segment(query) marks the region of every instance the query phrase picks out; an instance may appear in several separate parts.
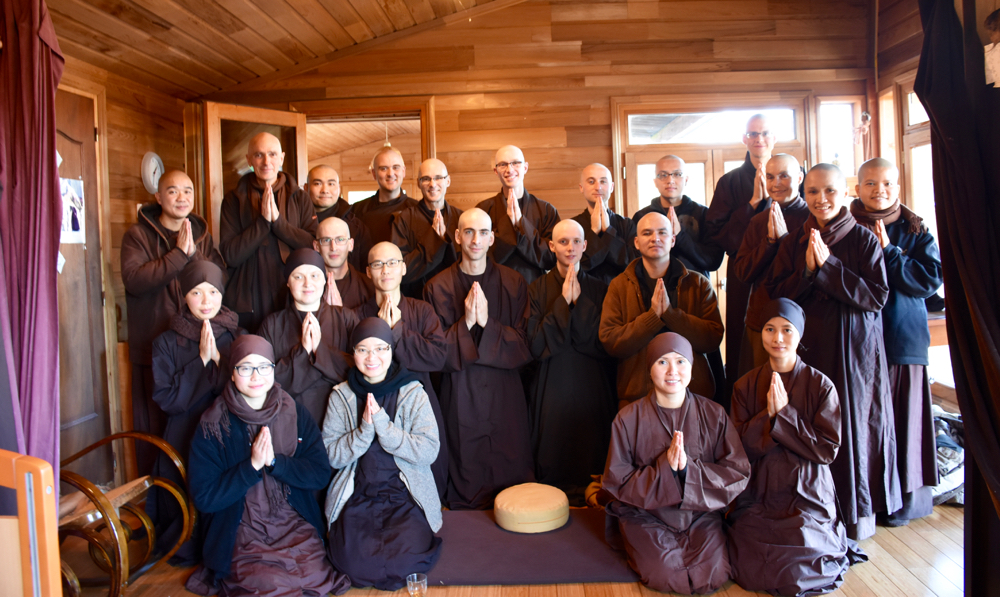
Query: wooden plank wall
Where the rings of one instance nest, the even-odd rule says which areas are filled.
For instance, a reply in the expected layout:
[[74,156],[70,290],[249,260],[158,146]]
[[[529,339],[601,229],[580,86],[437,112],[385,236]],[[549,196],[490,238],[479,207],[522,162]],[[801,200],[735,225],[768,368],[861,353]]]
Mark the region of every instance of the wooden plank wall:
[[918,0],[879,0],[878,11],[877,64],[878,87],[880,91],[891,86],[897,76],[917,68],[924,37],[919,13]]
[[521,146],[530,165],[525,185],[533,193],[555,204],[568,217],[583,209],[577,186],[580,168],[595,161],[610,165],[612,148],[610,101],[612,97],[735,91],[809,90],[818,95],[865,94],[868,65],[870,0],[774,0],[626,1],[532,0],[477,19],[459,21],[435,31],[416,34],[298,75],[234,94],[230,100],[308,112],[312,100],[351,98],[362,107],[368,97],[435,95],[437,155],[448,164],[453,180],[448,198],[464,208],[496,193],[499,183],[490,168],[495,150],[508,142]]

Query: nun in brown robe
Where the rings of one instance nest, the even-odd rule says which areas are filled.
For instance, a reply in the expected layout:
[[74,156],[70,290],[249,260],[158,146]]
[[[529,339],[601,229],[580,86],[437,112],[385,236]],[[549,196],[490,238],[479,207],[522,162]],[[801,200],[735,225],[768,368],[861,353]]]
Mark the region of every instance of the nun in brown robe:
[[277,357],[275,379],[297,401],[304,405],[317,423],[321,424],[330,391],[334,385],[344,380],[350,365],[345,352],[349,331],[344,314],[340,308],[331,307],[322,299],[325,281],[324,262],[318,253],[311,249],[299,249],[289,255],[284,270],[290,293],[288,304],[284,309],[272,314],[261,324],[260,335],[273,345]]
[[[655,388],[646,396],[629,404],[616,416],[602,486],[614,499],[605,508],[615,520],[629,563],[646,586],[659,591],[685,594],[714,592],[729,579],[730,568],[722,513],[747,484],[751,469],[737,433],[721,406],[688,390],[694,353],[689,341],[670,331],[652,339],[646,356]],[[613,546],[618,542],[613,525],[609,529],[609,541]]]
[[496,494],[507,487],[534,480],[526,402],[518,369],[532,360],[525,339],[525,324],[527,316],[527,284],[518,273],[493,261],[487,254],[494,237],[489,216],[477,207],[463,213],[455,236],[462,247],[463,258],[428,282],[424,290],[425,299],[438,315],[445,333],[447,352],[442,375],[440,396],[450,456],[447,502],[450,509],[485,509],[490,507]]
[[187,579],[186,589],[200,595],[291,597],[346,592],[350,581],[327,562],[321,533],[325,531],[324,519],[313,492],[326,487],[332,475],[318,427],[310,415],[274,382],[274,353],[268,342],[259,336],[243,335],[231,345],[232,380],[204,415],[192,444],[190,459],[190,485],[194,503],[205,519],[206,530],[203,549],[203,564]]
[[807,324],[802,340],[804,362],[831,378],[841,402],[842,430],[841,449],[831,466],[843,518],[850,538],[860,540],[874,534],[874,515],[878,512],[892,513],[901,507],[900,485],[897,471],[893,409],[883,341],[881,313],[889,294],[882,248],[870,230],[858,225],[846,206],[846,182],[838,167],[830,164],[816,164],[805,177],[805,199],[811,214],[802,228],[788,234],[782,241],[765,285],[771,298],[790,298],[804,308]]
[[829,466],[839,450],[841,433],[840,405],[834,385],[825,375],[802,362],[795,353],[805,325],[805,314],[795,302],[782,298],[767,303],[762,310],[762,342],[769,355],[769,362],[748,372],[735,383],[731,417],[751,464],[750,483],[737,499],[728,517],[729,553],[733,579],[745,589],[789,596],[815,595],[833,591],[843,583],[843,575],[851,563],[866,559],[846,537],[845,529],[836,512],[836,490]]

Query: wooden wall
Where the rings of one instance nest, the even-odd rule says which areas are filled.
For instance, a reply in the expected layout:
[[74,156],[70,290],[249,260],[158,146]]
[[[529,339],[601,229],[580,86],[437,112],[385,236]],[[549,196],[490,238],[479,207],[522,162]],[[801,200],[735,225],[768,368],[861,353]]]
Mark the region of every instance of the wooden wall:
[[581,167],[596,161],[611,165],[611,97],[739,91],[809,90],[822,95],[865,94],[868,70],[870,0],[738,0],[593,2],[532,0],[477,19],[458,21],[438,30],[419,33],[297,75],[217,98],[308,112],[322,106],[324,99],[351,98],[362,108],[369,97],[431,95],[435,97],[437,155],[448,164],[453,180],[449,198],[464,208],[496,193],[500,185],[490,168],[495,150],[508,142],[521,146],[530,165],[525,187],[571,216],[583,208],[577,186]]
[[878,5],[877,72],[879,90],[890,87],[897,76],[917,68],[924,37],[919,13],[918,0],[879,0]]

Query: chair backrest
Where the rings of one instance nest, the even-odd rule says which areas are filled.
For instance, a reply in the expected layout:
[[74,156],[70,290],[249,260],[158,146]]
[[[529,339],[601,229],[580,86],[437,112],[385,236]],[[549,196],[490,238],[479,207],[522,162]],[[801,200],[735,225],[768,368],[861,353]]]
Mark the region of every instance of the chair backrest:
[[[61,594],[60,560],[58,541],[58,524],[56,508],[56,486],[51,465],[43,460],[0,449],[0,486],[16,489],[18,509],[17,523],[19,540],[21,596],[30,597],[44,597]],[[18,551],[5,549],[9,553]]]

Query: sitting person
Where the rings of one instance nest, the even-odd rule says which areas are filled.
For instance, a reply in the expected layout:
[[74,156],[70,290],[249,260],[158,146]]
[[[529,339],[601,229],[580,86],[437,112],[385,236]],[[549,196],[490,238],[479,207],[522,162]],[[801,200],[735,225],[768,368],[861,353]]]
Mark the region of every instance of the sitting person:
[[405,586],[407,574],[430,571],[439,557],[441,540],[433,535],[442,525],[441,505],[430,466],[435,460],[439,449],[439,432],[427,394],[415,376],[394,359],[392,330],[383,319],[368,317],[356,326],[351,337],[355,367],[349,371],[347,381],[336,386],[330,396],[322,434],[331,466],[338,471],[327,493],[326,512],[329,523],[329,556],[336,568],[346,573],[355,587],[373,586],[381,590],[394,591]]
[[322,595],[345,592],[350,587],[347,578],[334,570],[326,559],[322,538],[323,518],[313,492],[327,486],[331,476],[318,427],[306,409],[274,383],[274,356],[272,346],[260,336],[242,335],[230,346],[231,381],[201,419],[200,428],[192,442],[189,461],[191,495],[206,525],[202,565],[188,578],[186,589],[200,595]]
[[[730,569],[722,513],[747,484],[751,469],[738,436],[721,406],[688,390],[694,356],[690,343],[679,334],[668,332],[655,336],[647,348],[647,361],[653,384],[652,392],[622,408],[612,424],[612,437],[602,486],[614,498],[606,507],[611,525],[616,521],[630,564],[646,586],[662,592],[711,593],[728,581]],[[614,525],[609,527],[609,544],[617,545]]]
[[841,436],[841,416],[838,395],[830,379],[798,358],[796,351],[806,324],[803,309],[789,299],[780,298],[767,303],[762,310],[762,340],[770,362],[751,370],[735,383],[731,416],[752,466],[750,484],[737,499],[729,518],[729,553],[733,579],[744,589],[782,595],[813,595],[833,591],[843,583],[843,575],[849,567],[849,545],[843,523],[837,518],[835,485],[829,467],[839,451]]
[[[207,259],[188,262],[177,278],[186,305],[170,319],[169,329],[154,340],[152,363],[154,386],[153,399],[168,417],[162,437],[182,455],[186,455],[202,415],[229,380],[229,348],[235,338],[245,333],[238,325],[238,315],[222,305],[225,277],[220,267]],[[183,521],[180,508],[174,497],[161,488],[154,488],[146,502],[146,509],[156,528],[157,550],[162,553],[170,549],[177,540],[182,530]],[[175,464],[162,452],[153,467],[153,475],[169,479],[183,487],[184,483]],[[177,552],[171,562],[178,565],[192,565],[200,561],[197,530],[191,540]]]

